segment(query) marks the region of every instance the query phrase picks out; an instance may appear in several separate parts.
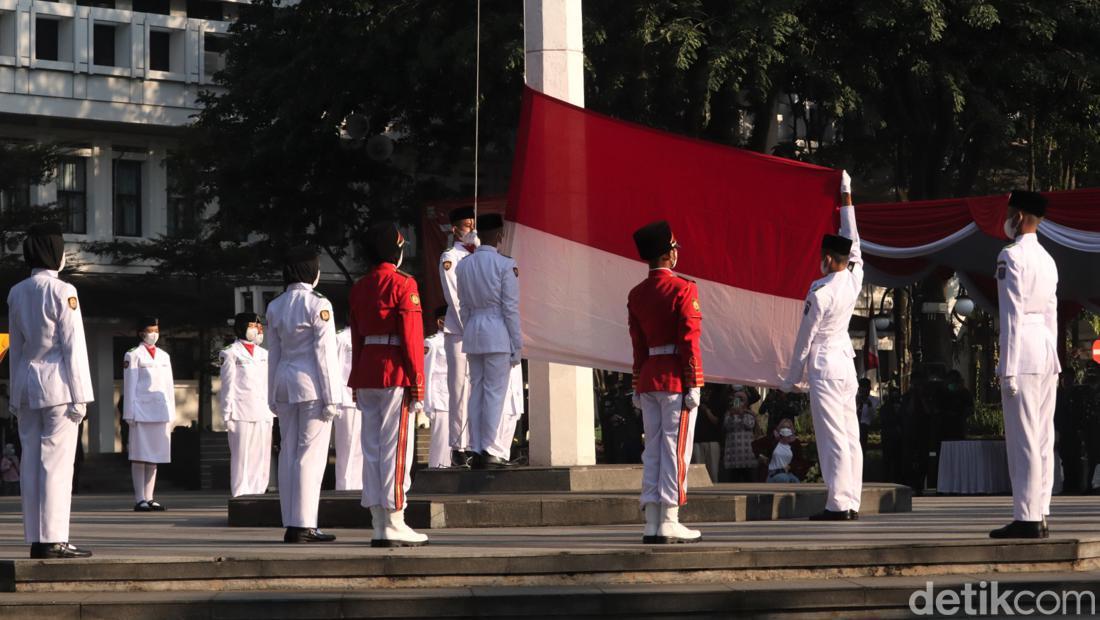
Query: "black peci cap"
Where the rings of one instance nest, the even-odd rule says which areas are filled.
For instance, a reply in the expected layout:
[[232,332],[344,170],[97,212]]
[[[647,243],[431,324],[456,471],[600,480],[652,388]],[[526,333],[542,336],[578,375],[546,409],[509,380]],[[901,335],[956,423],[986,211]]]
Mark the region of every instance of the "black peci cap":
[[391,221],[384,221],[373,224],[366,232],[365,249],[371,261],[376,264],[395,260],[405,243],[405,239],[399,231],[395,223]]
[[1021,190],[1013,190],[1010,195],[1008,205],[1020,211],[1044,218],[1047,206],[1047,199],[1041,193],[1037,192]]
[[142,330],[150,326],[155,326],[159,327],[159,320],[157,317],[149,316],[142,316],[137,319],[136,326],[137,330]]
[[449,212],[449,219],[452,224],[456,224],[462,220],[473,219],[475,218],[475,212],[473,207],[469,206],[455,208]]
[[842,236],[827,234],[822,237],[821,249],[836,254],[847,256],[850,252],[853,243],[852,240]]
[[320,270],[320,262],[319,253],[315,247],[303,245],[290,248],[285,254],[283,271],[284,281],[287,285],[294,283],[300,283],[313,284]]
[[258,314],[250,312],[243,312],[235,315],[234,320],[234,332],[236,336],[243,339],[246,335],[247,328],[250,323],[260,323],[261,321]]
[[679,247],[672,232],[671,228],[667,221],[662,220],[648,224],[634,232],[633,236],[639,255],[643,260],[651,261],[661,256],[675,248]]
[[479,232],[486,232],[500,229],[504,227],[504,220],[502,215],[497,213],[488,213],[477,216],[476,227]]

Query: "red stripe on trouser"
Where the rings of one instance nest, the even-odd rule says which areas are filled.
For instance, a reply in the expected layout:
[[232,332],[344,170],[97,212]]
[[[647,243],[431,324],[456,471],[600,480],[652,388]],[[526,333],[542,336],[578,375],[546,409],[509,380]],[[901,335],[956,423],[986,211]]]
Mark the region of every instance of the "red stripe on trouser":
[[688,422],[690,418],[690,410],[683,406],[680,413],[680,420],[678,432],[677,461],[678,504],[682,505],[686,504],[686,490],[685,486],[687,469],[684,457],[686,446],[688,426]]
[[404,487],[405,467],[408,436],[408,392],[406,391],[402,399],[396,455],[396,464],[394,478],[394,492],[395,510],[399,511],[404,508]]

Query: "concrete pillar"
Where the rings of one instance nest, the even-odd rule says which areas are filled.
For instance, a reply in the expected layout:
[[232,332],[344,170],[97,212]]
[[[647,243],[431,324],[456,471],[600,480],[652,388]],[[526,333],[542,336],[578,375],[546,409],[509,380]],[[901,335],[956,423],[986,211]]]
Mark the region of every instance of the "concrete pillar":
[[95,402],[91,404],[87,415],[88,423],[88,453],[116,453],[116,423],[117,415],[114,396],[113,324],[85,321],[85,332],[93,383]]
[[[531,360],[528,367],[530,394],[530,463],[539,466],[595,465],[594,423],[595,415],[592,369]],[[526,83],[532,88],[579,106],[584,106],[583,76],[582,0],[524,0]]]

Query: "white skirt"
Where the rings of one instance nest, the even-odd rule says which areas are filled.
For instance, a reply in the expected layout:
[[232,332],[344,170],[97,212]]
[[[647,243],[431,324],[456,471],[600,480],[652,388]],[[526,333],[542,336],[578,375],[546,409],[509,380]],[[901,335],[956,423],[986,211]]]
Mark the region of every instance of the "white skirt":
[[153,463],[169,463],[171,459],[171,448],[170,443],[171,423],[145,422],[138,422],[130,421],[129,426],[129,460]]

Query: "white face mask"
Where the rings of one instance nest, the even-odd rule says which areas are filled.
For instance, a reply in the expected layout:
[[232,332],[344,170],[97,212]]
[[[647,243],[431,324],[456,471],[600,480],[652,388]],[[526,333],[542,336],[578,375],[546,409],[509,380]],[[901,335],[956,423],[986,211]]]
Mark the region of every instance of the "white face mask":
[[478,237],[476,229],[472,229],[463,236],[460,240],[463,244],[470,245],[475,247],[479,247],[481,242]]
[[1006,236],[1010,239],[1015,239],[1017,235],[1017,228],[1011,219],[1004,221],[1003,230]]
[[59,266],[57,270],[57,271],[61,271],[65,269],[66,263],[66,255],[63,253]]
[[258,328],[246,328],[245,340],[254,344],[259,335]]
[[319,270],[312,284],[312,287],[316,287],[319,283],[320,279],[320,272]]
[[789,428],[786,427],[779,429],[779,435],[782,437],[789,437],[793,436],[793,431]]
[[142,336],[142,342],[147,346],[155,346],[158,341],[159,337],[159,333],[155,332],[145,332]]
[[264,337],[263,333],[257,333],[253,341],[255,345],[262,345],[264,338]]
[[828,259],[822,259],[820,266],[820,271],[823,276],[829,273],[828,263]]

